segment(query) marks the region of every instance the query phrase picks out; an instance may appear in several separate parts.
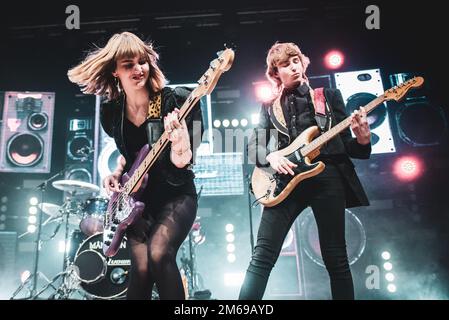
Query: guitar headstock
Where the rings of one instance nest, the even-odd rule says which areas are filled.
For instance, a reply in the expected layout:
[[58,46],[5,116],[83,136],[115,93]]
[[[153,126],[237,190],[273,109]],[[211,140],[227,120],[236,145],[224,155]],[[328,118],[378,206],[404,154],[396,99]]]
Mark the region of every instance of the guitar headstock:
[[234,58],[234,52],[231,48],[226,48],[226,49],[217,53],[218,57],[210,62],[210,66],[206,72],[202,76],[198,81],[198,87],[194,90],[196,94],[200,97],[211,93],[215,87],[221,74],[227,71],[231,68]]
[[384,96],[386,100],[393,100],[398,101],[402,99],[410,89],[413,89],[421,87],[424,82],[424,78],[422,77],[415,77],[411,79],[385,91]]

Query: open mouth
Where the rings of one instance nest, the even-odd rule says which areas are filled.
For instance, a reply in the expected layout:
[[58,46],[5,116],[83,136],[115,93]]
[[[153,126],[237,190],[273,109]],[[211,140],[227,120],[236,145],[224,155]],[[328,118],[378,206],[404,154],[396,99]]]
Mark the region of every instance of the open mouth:
[[140,81],[143,79],[144,79],[144,75],[142,74],[138,74],[140,75],[136,75],[132,77],[133,80]]

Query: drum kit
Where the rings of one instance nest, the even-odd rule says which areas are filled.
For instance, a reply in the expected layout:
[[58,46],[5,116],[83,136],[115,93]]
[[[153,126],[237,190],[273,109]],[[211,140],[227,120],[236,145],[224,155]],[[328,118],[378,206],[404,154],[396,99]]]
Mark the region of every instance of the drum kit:
[[[129,280],[129,273],[131,266],[131,256],[126,237],[123,240],[119,250],[114,257],[106,257],[103,253],[103,225],[109,199],[101,196],[93,196],[99,193],[100,188],[94,184],[73,180],[60,180],[52,182],[53,187],[64,192],[69,195],[62,205],[45,202],[39,204],[38,207],[47,217],[42,226],[52,223],[59,223],[53,234],[48,240],[52,239],[58,231],[60,226],[65,226],[65,235],[66,250],[64,250],[63,265],[62,271],[49,281],[46,277],[47,284],[40,289],[32,293],[30,299],[36,299],[51,287],[54,291],[47,299],[72,299],[75,294],[80,295],[82,299],[101,299],[105,300],[125,298]],[[201,229],[200,218],[197,217],[188,236],[181,246],[181,264],[180,269],[187,298],[196,298],[202,287],[202,279],[196,269],[195,247],[205,241],[205,236]],[[22,283],[10,299],[13,299],[26,283]],[[153,290],[153,299],[158,299],[157,290]],[[59,288],[55,283],[60,283]],[[189,252],[187,256],[187,247]]]
[[[86,299],[117,299],[124,298],[126,293],[129,279],[128,275],[131,263],[130,253],[127,247],[127,241],[125,237],[117,254],[111,258],[106,257],[102,251],[102,238],[104,217],[106,213],[108,204],[108,198],[93,195],[98,194],[100,190],[98,186],[85,182],[73,180],[59,180],[52,183],[53,187],[64,192],[69,195],[62,205],[44,202],[38,205],[42,212],[48,216],[42,226],[55,222],[65,226],[65,243],[68,244],[64,252],[63,265],[63,271],[59,273],[31,298],[35,299],[50,287],[56,290],[47,299],[71,299],[72,294],[77,293]],[[59,287],[53,286],[60,278],[62,281]]]

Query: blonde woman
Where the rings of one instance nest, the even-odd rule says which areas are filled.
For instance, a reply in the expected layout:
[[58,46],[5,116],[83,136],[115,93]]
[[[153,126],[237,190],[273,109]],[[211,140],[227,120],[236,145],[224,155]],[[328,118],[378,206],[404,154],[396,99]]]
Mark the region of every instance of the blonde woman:
[[[121,155],[115,171],[102,182],[108,193],[113,191],[118,192],[121,187],[119,183],[121,175],[129,170],[141,148],[146,144],[152,145],[165,130],[169,133],[170,145],[150,171],[148,183],[141,200],[145,203],[145,209],[142,219],[127,229],[128,244],[131,248],[131,267],[127,299],[151,299],[153,285],[156,285],[160,299],[184,299],[185,295],[181,278],[176,262],[176,254],[181,244],[188,234],[195,219],[197,210],[197,198],[191,166],[194,149],[201,139],[203,127],[200,106],[196,106],[184,122],[178,120],[179,109],[190,93],[187,88],[180,87],[173,89],[166,87],[166,79],[158,64],[158,56],[151,43],[146,43],[132,33],[124,32],[112,36],[105,46],[92,52],[79,64],[68,71],[68,78],[78,85],[85,94],[97,94],[105,98],[101,106],[101,124],[106,133],[113,137]],[[193,121],[199,122],[194,126]]]

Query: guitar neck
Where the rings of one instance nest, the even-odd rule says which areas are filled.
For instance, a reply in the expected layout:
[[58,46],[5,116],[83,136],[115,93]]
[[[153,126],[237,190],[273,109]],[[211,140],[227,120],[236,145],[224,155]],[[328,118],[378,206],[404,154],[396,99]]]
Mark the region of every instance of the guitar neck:
[[[147,172],[148,172],[165,149],[169,143],[166,132],[165,131],[153,146],[151,150],[139,165],[130,178],[124,187],[124,192],[128,195],[133,192],[136,187],[143,178]],[[188,97],[181,108],[178,117],[180,122],[185,119],[190,112],[202,96],[196,95],[196,90],[193,90]]]
[[[351,122],[350,117],[348,117],[326,132],[319,136],[307,145],[301,149],[301,155],[306,156],[318,149],[320,149],[322,145],[326,143],[348,127],[350,126]],[[386,100],[384,95],[378,97],[370,102],[364,107],[367,113],[371,112],[374,109]]]

